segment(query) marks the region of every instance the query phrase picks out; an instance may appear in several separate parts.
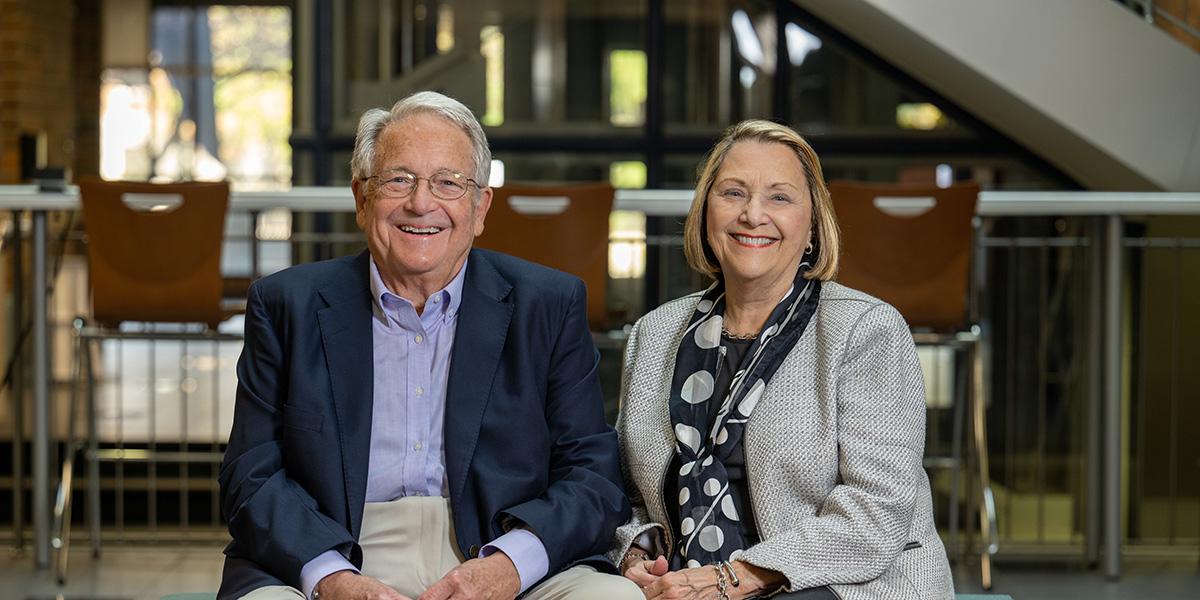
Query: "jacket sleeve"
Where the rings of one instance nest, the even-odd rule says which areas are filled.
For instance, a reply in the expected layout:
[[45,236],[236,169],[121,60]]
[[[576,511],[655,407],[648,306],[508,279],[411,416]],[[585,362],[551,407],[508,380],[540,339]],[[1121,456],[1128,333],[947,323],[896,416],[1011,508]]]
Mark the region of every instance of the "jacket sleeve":
[[615,528],[629,518],[629,505],[621,479],[616,436],[604,419],[603,400],[598,379],[599,356],[586,321],[586,292],[582,281],[574,280],[565,315],[552,350],[547,385],[545,413],[551,446],[549,484],[545,492],[538,497],[505,510],[503,514],[521,521],[542,540],[549,557],[551,574],[557,572],[576,560],[607,552]]
[[766,539],[746,550],[740,560],[784,574],[793,590],[835,583],[859,583],[878,578],[896,559],[908,541],[916,495],[922,480],[925,414],[923,380],[910,331],[897,310],[883,303],[864,313],[851,331],[837,374],[837,425],[839,485],[835,486],[816,513],[792,529]]
[[233,540],[225,552],[232,557],[248,559],[289,585],[299,588],[301,569],[309,560],[330,549],[336,549],[361,567],[361,557],[351,556],[356,543],[345,527],[319,510],[317,501],[285,472],[282,455],[283,405],[287,396],[286,381],[289,366],[282,342],[282,303],[264,301],[261,285],[257,283],[249,289],[246,317],[244,347],[237,366],[238,381],[232,431],[219,476],[222,505]]
[[616,426],[621,456],[621,469],[632,510],[632,514],[629,520],[617,528],[614,538],[614,542],[607,555],[610,560],[619,567],[621,560],[634,542],[644,533],[648,532],[661,534],[662,525],[653,521],[650,516],[640,489],[632,478],[626,458],[631,454],[627,445],[630,433],[625,408],[629,390],[629,381],[634,370],[637,348],[637,338],[641,323],[640,319],[633,327],[627,340],[623,359],[621,385],[619,400],[621,409],[619,413]]

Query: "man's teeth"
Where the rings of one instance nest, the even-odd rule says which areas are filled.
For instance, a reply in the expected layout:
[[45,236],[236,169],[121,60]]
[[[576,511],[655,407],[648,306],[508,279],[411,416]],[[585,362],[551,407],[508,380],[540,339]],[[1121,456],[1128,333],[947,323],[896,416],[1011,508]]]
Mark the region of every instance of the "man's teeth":
[[403,225],[399,228],[406,232],[416,234],[435,234],[441,231],[442,228],[430,226],[431,227],[418,227]]
[[775,242],[776,240],[772,238],[743,236],[739,235],[734,235],[736,240],[743,244],[758,246],[764,246]]

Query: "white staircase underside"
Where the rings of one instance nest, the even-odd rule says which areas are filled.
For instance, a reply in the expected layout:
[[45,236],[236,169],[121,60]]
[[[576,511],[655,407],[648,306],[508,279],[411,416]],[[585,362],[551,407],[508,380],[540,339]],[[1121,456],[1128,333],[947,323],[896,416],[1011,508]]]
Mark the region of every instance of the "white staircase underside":
[[1113,1],[1097,0],[794,0],[797,4],[970,113],[1053,164],[1089,190],[1133,190],[1200,191],[1200,56]]

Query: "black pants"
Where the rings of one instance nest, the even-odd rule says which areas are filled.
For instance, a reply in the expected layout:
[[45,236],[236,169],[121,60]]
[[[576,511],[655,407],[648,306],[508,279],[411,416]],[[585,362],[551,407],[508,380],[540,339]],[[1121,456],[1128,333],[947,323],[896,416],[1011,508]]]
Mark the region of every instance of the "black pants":
[[803,590],[778,594],[771,597],[771,600],[838,600],[838,597],[826,586],[822,586],[817,588],[811,588]]

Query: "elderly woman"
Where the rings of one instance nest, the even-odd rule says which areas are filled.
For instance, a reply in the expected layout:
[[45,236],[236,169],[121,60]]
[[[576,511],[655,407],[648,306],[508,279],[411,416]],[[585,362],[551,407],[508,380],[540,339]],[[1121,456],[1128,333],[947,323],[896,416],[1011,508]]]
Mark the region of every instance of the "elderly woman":
[[692,267],[716,280],[706,291],[671,301],[641,318],[631,332],[626,351],[618,425],[634,519],[619,529],[610,559],[651,598],[738,600],[782,591],[787,598],[899,599],[953,598],[952,583],[945,552],[933,523],[930,487],[922,466],[925,409],[921,373],[911,335],[901,314],[884,302],[833,282],[839,255],[839,232],[817,155],[803,138],[787,127],[753,119],[731,127],[717,143],[702,170],[685,228],[685,252]]

